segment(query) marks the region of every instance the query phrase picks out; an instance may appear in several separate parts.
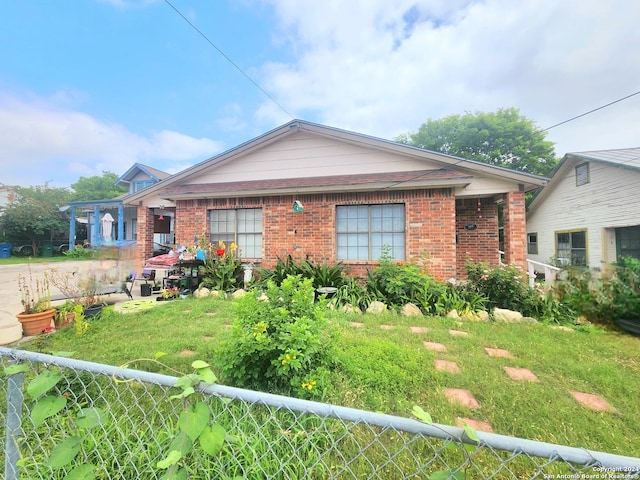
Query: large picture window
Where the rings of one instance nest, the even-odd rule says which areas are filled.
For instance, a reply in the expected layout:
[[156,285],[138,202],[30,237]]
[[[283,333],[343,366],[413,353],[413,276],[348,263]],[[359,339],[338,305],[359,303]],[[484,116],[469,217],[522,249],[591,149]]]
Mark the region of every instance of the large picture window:
[[556,233],[556,255],[559,262],[566,265],[583,266],[587,265],[586,231],[582,230],[583,231],[562,232]]
[[228,245],[235,242],[241,250],[241,256],[244,258],[262,258],[262,209],[228,209],[226,210],[210,210],[210,241],[214,243],[219,241],[223,241]]
[[338,206],[336,210],[337,254],[339,260],[378,260],[382,254],[384,245],[389,245],[389,253],[394,260],[405,260],[405,206],[401,204],[384,204],[382,205],[370,205]]

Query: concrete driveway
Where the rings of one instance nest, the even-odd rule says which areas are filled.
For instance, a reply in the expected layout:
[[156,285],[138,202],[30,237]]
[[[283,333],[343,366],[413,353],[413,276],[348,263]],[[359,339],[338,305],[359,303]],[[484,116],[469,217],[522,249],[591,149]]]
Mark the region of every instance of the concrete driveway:
[[[48,263],[38,263],[10,265],[0,265],[0,344],[9,343],[2,340],[3,336],[2,332],[8,333],[9,329],[18,323],[15,315],[22,311],[21,295],[18,285],[19,274],[28,275],[30,269],[34,286],[35,280],[43,278],[44,271],[53,269],[61,273],[70,273],[75,272],[79,273],[99,271],[116,266],[116,261],[93,260],[85,261],[72,261]],[[105,297],[108,302],[119,302],[128,300],[127,294],[112,294]],[[135,299],[140,297],[139,281],[132,292]],[[55,286],[51,285],[51,296],[62,294]],[[122,279],[126,279],[126,274],[122,272]],[[55,305],[63,302],[52,302]],[[118,270],[124,270],[121,265]]]

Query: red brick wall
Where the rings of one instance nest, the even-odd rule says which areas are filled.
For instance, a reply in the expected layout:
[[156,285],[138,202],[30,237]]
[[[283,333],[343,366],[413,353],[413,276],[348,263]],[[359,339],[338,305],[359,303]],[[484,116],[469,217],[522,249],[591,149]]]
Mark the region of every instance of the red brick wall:
[[137,211],[137,248],[140,259],[140,263],[143,263],[143,259],[150,258],[153,254],[153,244],[154,218],[153,209],[150,209],[144,206],[138,206]]
[[[464,267],[468,260],[479,263],[485,262],[492,266],[497,266],[499,258],[498,211],[497,204],[491,199],[479,199],[460,199],[456,201],[457,261],[457,278],[465,278]],[[475,224],[476,230],[471,229]]]
[[504,218],[504,240],[505,262],[509,264],[519,265],[526,273],[526,228],[525,199],[524,192],[510,192],[504,195],[504,208],[503,212]]
[[[406,225],[406,261],[415,261],[425,256],[427,260],[427,271],[441,280],[462,276],[464,264],[468,256],[475,261],[486,261],[495,266],[498,258],[498,229],[497,208],[493,200],[481,199],[479,212],[477,200],[456,200],[450,189],[431,189],[433,190],[392,191],[242,198],[178,201],[176,208],[176,244],[192,245],[194,237],[209,229],[207,211],[213,209],[246,208],[263,208],[263,258],[255,262],[260,266],[273,267],[278,258],[284,258],[290,254],[296,261],[307,258],[316,263],[327,261],[330,265],[336,262],[335,210],[337,205],[348,205],[390,203],[405,203]],[[365,277],[367,269],[373,268],[378,262],[361,262],[345,261],[351,275]],[[295,200],[301,201],[304,207],[303,212],[295,213],[292,207]],[[478,228],[473,231],[463,229],[469,223],[476,223]]]

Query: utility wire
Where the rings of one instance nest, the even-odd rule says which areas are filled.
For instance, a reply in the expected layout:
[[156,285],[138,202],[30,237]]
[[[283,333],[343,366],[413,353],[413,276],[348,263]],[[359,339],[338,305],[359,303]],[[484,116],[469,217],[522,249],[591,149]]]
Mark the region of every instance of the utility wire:
[[167,5],[168,5],[203,38],[221,55],[234,67],[247,79],[267,97],[287,115],[292,119],[294,118],[275,98],[266,91],[224,52],[217,46],[199,29],[179,10],[168,0],[164,0]]
[[591,110],[551,126],[537,131],[539,132],[543,132],[567,123],[590,114],[625,100],[634,96],[640,94],[640,90],[636,92],[631,94]]

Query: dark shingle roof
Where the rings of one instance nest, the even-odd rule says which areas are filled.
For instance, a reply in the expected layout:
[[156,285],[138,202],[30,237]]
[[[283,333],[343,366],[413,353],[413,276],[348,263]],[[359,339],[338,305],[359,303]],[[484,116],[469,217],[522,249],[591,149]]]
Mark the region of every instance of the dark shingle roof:
[[267,190],[281,190],[285,191],[302,190],[311,191],[315,189],[326,190],[331,187],[343,188],[354,187],[365,187],[377,184],[384,184],[383,188],[396,188],[403,183],[412,182],[436,183],[443,185],[463,184],[473,176],[447,169],[437,169],[403,172],[391,172],[366,174],[297,178],[275,179],[218,183],[177,185],[164,190],[163,194],[175,198],[187,195],[212,193],[221,194],[232,192],[261,192]]

